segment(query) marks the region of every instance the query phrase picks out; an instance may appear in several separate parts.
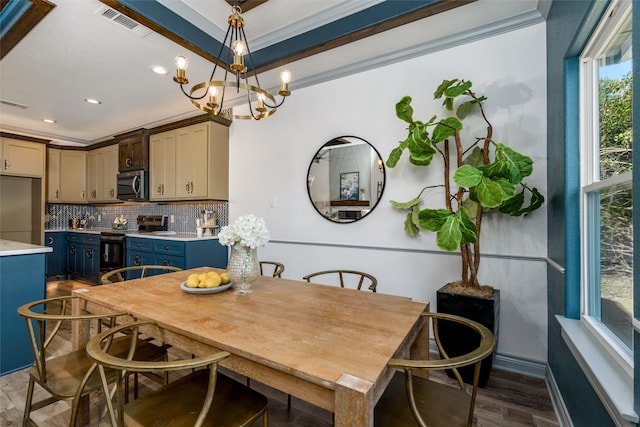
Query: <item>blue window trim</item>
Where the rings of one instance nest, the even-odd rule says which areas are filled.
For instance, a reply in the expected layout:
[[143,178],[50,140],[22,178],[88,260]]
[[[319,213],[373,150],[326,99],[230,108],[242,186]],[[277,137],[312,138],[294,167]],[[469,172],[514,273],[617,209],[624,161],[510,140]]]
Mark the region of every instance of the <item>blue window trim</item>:
[[579,68],[580,61],[578,57],[566,59],[564,64],[565,96],[564,114],[565,118],[565,139],[564,143],[565,169],[565,193],[564,197],[565,211],[565,317],[572,319],[580,319],[581,308],[580,303],[581,264],[580,253],[581,244],[580,227],[580,143],[579,139],[580,123]]

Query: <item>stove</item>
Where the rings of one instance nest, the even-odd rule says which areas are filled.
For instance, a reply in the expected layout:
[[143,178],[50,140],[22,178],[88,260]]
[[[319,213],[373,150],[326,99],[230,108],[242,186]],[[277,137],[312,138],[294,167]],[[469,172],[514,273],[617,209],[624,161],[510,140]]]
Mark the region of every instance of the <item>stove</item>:
[[143,233],[147,232],[148,233],[159,231],[168,231],[168,216],[164,215],[139,215],[137,218],[138,232]]

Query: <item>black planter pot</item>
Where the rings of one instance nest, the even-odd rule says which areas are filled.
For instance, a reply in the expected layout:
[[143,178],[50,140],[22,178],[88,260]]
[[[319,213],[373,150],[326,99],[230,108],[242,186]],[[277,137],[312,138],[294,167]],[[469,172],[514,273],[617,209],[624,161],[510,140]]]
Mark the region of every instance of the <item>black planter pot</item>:
[[[485,326],[494,334],[497,348],[498,335],[500,295],[499,290],[495,290],[494,295],[490,298],[484,298],[450,293],[443,291],[444,287],[437,291],[437,312],[457,315],[477,322]],[[438,327],[442,344],[450,358],[468,353],[477,347],[479,340],[477,334],[451,322],[441,322]],[[493,354],[482,361],[479,382],[479,387],[485,387],[489,378],[496,352],[494,350]],[[473,365],[458,370],[465,383],[472,384],[474,368]],[[449,376],[453,378],[453,373],[448,372]]]

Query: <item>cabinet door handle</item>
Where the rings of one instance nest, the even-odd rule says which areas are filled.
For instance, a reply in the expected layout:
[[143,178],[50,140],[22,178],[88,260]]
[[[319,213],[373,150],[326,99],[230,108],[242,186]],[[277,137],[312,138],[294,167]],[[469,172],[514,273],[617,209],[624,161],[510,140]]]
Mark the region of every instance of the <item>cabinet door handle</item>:
[[171,263],[167,260],[165,258],[162,262],[162,265],[165,266],[169,266],[170,264]]
[[141,265],[141,261],[139,256],[137,255],[136,255],[133,260],[134,265],[138,266]]
[[83,199],[83,201],[86,197],[86,192],[84,191],[82,191],[80,195],[81,195],[81,199]]
[[112,187],[109,192],[110,196],[113,197],[115,196],[115,191]]
[[189,183],[188,181],[185,187],[186,189],[187,194],[188,193],[191,191],[189,191],[190,187],[189,188]]
[[92,258],[92,249],[88,249],[87,248],[86,253],[87,258]]
[[51,236],[49,236],[48,239],[48,243],[49,245],[53,245],[54,241],[53,237]]
[[71,255],[75,255],[76,250],[75,247],[74,248],[73,246],[69,248],[70,253]]
[[8,159],[5,159],[4,162],[4,169],[7,170],[9,169],[10,164]]
[[97,198],[97,190],[93,190],[92,193],[92,198],[95,199]]
[[162,188],[162,195],[164,195],[164,184],[161,184]]
[[55,194],[55,198],[58,199],[59,197],[59,190],[56,190]]
[[164,248],[165,251],[168,251],[169,249],[168,245],[167,247],[166,245]]
[[125,164],[126,162],[126,166],[129,167],[131,166],[132,162],[131,158],[127,158]]
[[190,188],[191,188],[190,192],[193,193],[194,189],[193,181],[191,181],[190,184]]

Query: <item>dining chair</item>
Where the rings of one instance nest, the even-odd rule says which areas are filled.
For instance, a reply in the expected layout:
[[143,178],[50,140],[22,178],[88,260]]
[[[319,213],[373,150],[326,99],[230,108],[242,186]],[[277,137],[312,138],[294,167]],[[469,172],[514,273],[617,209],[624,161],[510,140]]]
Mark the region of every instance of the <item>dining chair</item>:
[[335,270],[327,270],[308,274],[302,278],[308,282],[311,282],[311,279],[318,276],[329,275],[338,275],[341,288],[350,287],[345,285],[345,281],[348,285],[357,280],[356,290],[361,290],[362,286],[369,283],[368,289],[376,293],[377,283],[377,279],[370,274],[363,272],[352,270],[337,269]]
[[108,284],[127,280],[127,273],[132,272],[140,272],[140,277],[135,278],[142,278],[151,273],[154,274],[181,271],[182,269],[178,267],[167,265],[137,265],[139,266],[122,267],[124,268],[115,269],[103,274],[100,280],[100,285]]
[[[232,379],[217,372],[218,363],[231,355],[225,351],[212,353],[205,356],[157,362],[132,360],[130,356],[114,356],[109,350],[111,341],[115,335],[123,333],[132,336],[130,354],[134,353],[138,335],[144,327],[154,327],[153,323],[148,321],[139,321],[109,329],[89,340],[87,347],[87,355],[97,363],[102,380],[108,415],[112,426],[136,425],[141,426],[163,425],[204,426],[249,426],[256,420],[262,417],[264,427],[268,427],[267,399],[264,395]],[[126,372],[148,372],[157,370],[166,371],[191,370],[191,372],[157,390],[128,403],[124,403],[122,381]],[[107,373],[109,369],[119,371],[116,381],[116,388],[109,387]]]
[[[23,426],[32,424],[31,413],[58,401],[70,401],[71,407],[70,426],[76,426],[80,400],[91,393],[101,389],[102,385],[95,364],[86,354],[84,347],[74,351],[64,351],[59,342],[66,340],[64,336],[71,328],[71,322],[84,322],[87,329],[96,333],[101,329],[103,320],[108,320],[107,327],[114,327],[117,318],[128,313],[118,312],[106,314],[90,314],[74,315],[69,313],[70,303],[78,297],[72,295],[39,300],[25,304],[18,308],[18,314],[25,319],[30,341],[34,356],[34,363],[28,371],[29,381],[23,419]],[[141,338],[137,344],[135,358],[142,360],[160,360],[168,358],[166,349]],[[110,351],[114,355],[129,351],[129,337],[120,337],[113,341]],[[35,383],[47,391],[48,397],[36,402],[33,401]],[[106,381],[115,380],[115,371],[107,371]]]
[[[374,426],[384,427],[407,426],[415,425],[434,427],[471,427],[473,423],[475,405],[482,360],[491,355],[495,346],[495,336],[484,326],[474,321],[458,316],[439,313],[424,313],[423,316],[431,326],[440,357],[426,360],[391,359],[387,365],[397,371],[375,407]],[[446,322],[450,322],[473,331],[477,334],[477,346],[466,354],[450,358],[441,345],[439,324],[442,325]],[[429,379],[429,376],[419,374],[438,370],[451,370],[457,380],[454,385]],[[466,388],[457,368],[474,365],[474,379],[469,392]]]
[[[273,277],[281,278],[281,274],[284,272],[285,268],[284,264],[278,262],[272,261],[259,261],[260,267],[260,275],[270,275]],[[272,272],[271,275],[267,273]],[[264,274],[266,270],[267,274]]]

